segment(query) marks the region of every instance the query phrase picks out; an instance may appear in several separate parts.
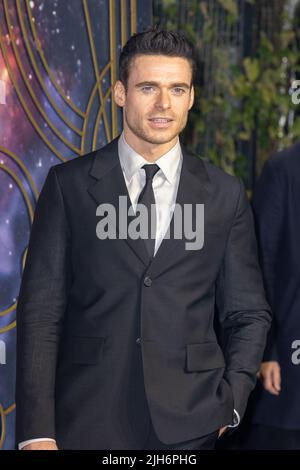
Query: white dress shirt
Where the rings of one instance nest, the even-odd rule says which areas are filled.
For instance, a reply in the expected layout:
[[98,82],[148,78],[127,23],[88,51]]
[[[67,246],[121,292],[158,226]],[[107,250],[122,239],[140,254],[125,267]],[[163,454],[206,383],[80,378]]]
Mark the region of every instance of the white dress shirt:
[[[161,168],[155,175],[152,183],[156,205],[156,234],[154,254],[155,255],[168,229],[176,200],[179,181],[182,163],[182,154],[180,144],[178,139],[175,145],[166,153],[154,162]],[[133,209],[135,211],[139,196],[146,182],[145,170],[141,167],[146,164],[153,163],[148,161],[132,149],[126,141],[123,132],[118,142],[118,149],[120,162]]]
[[[154,255],[155,255],[168,229],[176,200],[182,164],[182,154],[179,137],[176,144],[166,153],[160,157],[154,162],[159,166],[160,170],[155,175],[152,182],[156,205],[156,234]],[[126,141],[123,132],[120,137],[118,143],[118,150],[120,163],[133,209],[135,211],[139,196],[146,183],[145,171],[142,166],[150,163],[133,149]],[[46,441],[56,442],[54,439],[46,438],[35,439],[24,441],[19,444],[19,449],[33,442]],[[238,418],[238,423],[234,427],[239,424],[239,418],[238,413],[234,410]]]

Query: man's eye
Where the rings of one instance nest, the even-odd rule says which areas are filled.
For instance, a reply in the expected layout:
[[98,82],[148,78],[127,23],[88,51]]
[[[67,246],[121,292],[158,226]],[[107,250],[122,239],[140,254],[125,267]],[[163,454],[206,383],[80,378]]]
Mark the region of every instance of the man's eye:
[[175,94],[180,95],[184,94],[185,92],[186,91],[182,88],[176,87],[172,90],[174,90]]
[[152,92],[154,89],[154,87],[150,86],[145,86],[141,88],[142,91],[148,93]]

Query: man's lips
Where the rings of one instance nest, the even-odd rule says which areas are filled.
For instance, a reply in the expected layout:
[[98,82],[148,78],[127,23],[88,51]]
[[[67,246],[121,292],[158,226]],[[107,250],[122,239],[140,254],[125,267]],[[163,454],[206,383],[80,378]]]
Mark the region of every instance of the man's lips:
[[152,127],[157,129],[161,129],[166,128],[172,125],[173,119],[169,118],[163,118],[155,117],[149,119],[150,125]]
[[174,120],[170,118],[157,117],[153,117],[155,118],[149,118],[150,121],[155,122],[169,122]]

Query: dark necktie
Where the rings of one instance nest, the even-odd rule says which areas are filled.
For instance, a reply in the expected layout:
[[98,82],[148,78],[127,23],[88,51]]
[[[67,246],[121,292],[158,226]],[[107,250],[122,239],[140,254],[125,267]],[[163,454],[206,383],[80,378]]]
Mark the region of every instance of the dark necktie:
[[148,236],[145,240],[147,250],[150,257],[154,257],[155,238],[151,238],[151,228],[154,234],[156,231],[156,210],[154,216],[151,221],[151,204],[155,204],[155,198],[153,189],[152,185],[152,181],[154,176],[160,169],[158,165],[154,164],[147,164],[142,167],[145,171],[146,175],[146,181],[145,185],[140,194],[138,201],[139,204],[143,204],[147,209],[148,215]]

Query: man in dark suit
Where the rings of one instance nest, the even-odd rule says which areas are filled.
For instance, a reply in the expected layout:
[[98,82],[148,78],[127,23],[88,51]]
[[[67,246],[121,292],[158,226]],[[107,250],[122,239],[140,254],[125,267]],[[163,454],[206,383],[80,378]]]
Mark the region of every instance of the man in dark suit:
[[300,236],[300,144],[297,144],[271,157],[266,163],[254,193],[253,205],[256,217],[263,272],[268,300],[274,312],[274,320],[272,324],[259,374],[262,386],[258,388],[254,403],[253,426],[247,438],[247,447],[257,449],[300,449],[300,414],[299,401],[300,379],[300,252],[299,244]]
[[[18,304],[17,399],[17,442],[25,449],[212,449],[219,434],[228,426],[235,426],[242,416],[260,364],[270,321],[269,307],[265,299],[257,258],[252,216],[242,183],[181,148],[178,136],[185,126],[194,98],[193,78],[195,65],[192,45],[179,33],[153,30],[133,36],[124,47],[120,59],[120,78],[114,86],[114,99],[123,109],[124,131],[120,137],[98,151],[51,168],[40,196],[36,210]],[[146,229],[155,235],[135,237],[134,224],[138,205],[148,209],[155,203],[157,208]],[[178,236],[175,201],[185,215],[182,235]],[[214,325],[219,322],[223,340],[219,344]],[[191,240],[186,224],[192,227],[195,240]],[[120,207],[120,201],[132,209],[130,213]],[[128,226],[128,233],[124,234],[124,217]]]

